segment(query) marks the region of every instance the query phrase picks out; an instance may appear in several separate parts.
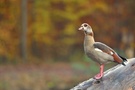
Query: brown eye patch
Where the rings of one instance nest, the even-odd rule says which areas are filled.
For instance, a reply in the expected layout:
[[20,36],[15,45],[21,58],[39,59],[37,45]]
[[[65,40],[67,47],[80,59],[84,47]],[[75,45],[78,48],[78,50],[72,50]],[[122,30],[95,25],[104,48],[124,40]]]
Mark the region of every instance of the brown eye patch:
[[87,27],[89,25],[85,24],[84,23],[84,27]]

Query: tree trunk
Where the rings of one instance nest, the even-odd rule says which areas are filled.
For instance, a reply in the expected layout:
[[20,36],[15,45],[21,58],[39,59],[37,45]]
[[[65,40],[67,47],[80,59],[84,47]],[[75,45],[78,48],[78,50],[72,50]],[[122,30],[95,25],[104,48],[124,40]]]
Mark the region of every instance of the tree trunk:
[[133,59],[129,59],[127,60],[129,61],[125,62],[126,66],[124,66],[120,64],[110,69],[105,72],[104,73],[104,78],[103,76],[102,80],[96,80],[92,78],[83,82],[71,89],[72,90],[135,90],[134,88],[135,84],[135,58],[131,58]]
[[22,13],[21,22],[22,25],[20,26],[22,27],[21,30],[22,30],[21,37],[21,56],[23,60],[26,60],[27,58],[27,0],[22,0],[21,5],[21,9]]

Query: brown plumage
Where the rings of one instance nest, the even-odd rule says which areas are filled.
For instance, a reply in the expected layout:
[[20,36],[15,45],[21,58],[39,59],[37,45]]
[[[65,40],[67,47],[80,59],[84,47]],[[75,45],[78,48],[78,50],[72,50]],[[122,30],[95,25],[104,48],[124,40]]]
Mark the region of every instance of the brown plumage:
[[98,79],[102,78],[103,74],[104,64],[111,62],[114,62],[125,65],[124,62],[124,61],[128,61],[127,60],[116,53],[113,49],[106,45],[100,42],[95,42],[94,38],[94,34],[92,30],[91,26],[86,23],[83,23],[79,29],[80,30],[84,31],[85,36],[84,41],[84,50],[87,56],[93,60],[100,64],[100,73],[94,77],[97,79]]

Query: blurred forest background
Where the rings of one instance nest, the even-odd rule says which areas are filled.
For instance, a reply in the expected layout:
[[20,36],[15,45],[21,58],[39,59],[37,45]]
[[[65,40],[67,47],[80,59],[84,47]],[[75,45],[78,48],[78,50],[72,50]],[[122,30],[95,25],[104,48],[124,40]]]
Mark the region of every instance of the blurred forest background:
[[135,35],[135,9],[134,0],[0,0],[0,90],[10,90],[11,88],[14,90],[68,90],[79,82],[89,78],[94,74],[98,72],[98,65],[89,60],[85,55],[83,49],[83,42],[84,36],[83,32],[79,32],[78,29],[82,23],[87,22],[92,26],[95,36],[96,41],[99,41],[105,43],[114,49],[120,54],[128,58],[131,58],[135,56]]

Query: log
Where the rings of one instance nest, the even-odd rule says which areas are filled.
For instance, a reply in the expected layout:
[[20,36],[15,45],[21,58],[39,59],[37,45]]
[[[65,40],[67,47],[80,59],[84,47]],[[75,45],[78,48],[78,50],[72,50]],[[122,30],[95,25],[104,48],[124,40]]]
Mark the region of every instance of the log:
[[126,66],[124,66],[120,64],[119,64],[116,66],[115,66],[112,68],[104,72],[104,75],[102,79],[98,80],[94,79],[95,78],[90,78],[90,79],[83,82],[71,89],[69,90],[135,90],[135,58],[131,58],[130,60],[129,58],[127,62],[125,62]]

